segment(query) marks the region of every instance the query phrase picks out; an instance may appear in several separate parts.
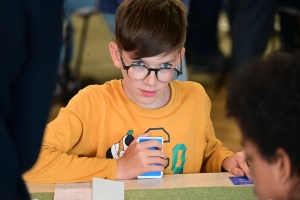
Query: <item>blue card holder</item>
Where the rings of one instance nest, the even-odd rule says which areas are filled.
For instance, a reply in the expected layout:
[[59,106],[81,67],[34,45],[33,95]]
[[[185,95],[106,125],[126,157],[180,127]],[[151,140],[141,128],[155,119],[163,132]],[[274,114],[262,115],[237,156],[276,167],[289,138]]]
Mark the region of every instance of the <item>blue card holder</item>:
[[[161,178],[163,176],[163,172],[161,171],[157,171],[159,172],[148,172],[140,175],[136,178],[142,179],[143,178]],[[156,140],[161,143],[163,144],[163,138],[161,137],[141,137],[137,139],[137,143],[143,142],[151,140]],[[157,148],[156,147],[152,147],[152,148],[149,149],[151,150],[157,150]],[[155,165],[161,165],[159,164],[152,164]]]

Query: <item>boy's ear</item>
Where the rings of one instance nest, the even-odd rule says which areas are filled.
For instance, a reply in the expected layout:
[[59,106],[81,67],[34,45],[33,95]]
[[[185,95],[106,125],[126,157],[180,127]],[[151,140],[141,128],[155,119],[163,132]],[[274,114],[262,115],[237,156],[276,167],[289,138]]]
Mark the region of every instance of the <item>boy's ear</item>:
[[276,176],[278,182],[282,187],[286,187],[289,183],[292,176],[291,162],[289,157],[285,150],[281,148],[278,148],[275,153],[276,155],[276,159],[273,164]]
[[181,57],[183,57],[185,53],[185,50],[184,46],[181,50]]
[[112,60],[115,66],[115,67],[120,68],[122,67],[122,63],[121,63],[118,49],[118,45],[114,42],[110,42],[109,45],[109,49]]
[[180,63],[180,57],[182,60],[185,53],[185,48],[183,47],[180,52],[181,55],[178,60],[178,63]]

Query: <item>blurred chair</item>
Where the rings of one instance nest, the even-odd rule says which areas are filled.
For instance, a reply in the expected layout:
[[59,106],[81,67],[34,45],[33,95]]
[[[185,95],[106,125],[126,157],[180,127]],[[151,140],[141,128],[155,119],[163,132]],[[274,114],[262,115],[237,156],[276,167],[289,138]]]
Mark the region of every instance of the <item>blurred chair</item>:
[[[98,12],[97,11],[94,5],[96,0],[65,0],[64,9],[64,30],[63,28],[64,36],[64,40],[62,45],[60,62],[59,65],[58,78],[57,85],[56,94],[61,96],[60,102],[66,105],[71,98],[75,95],[80,88],[80,83],[79,74],[82,62],[82,57],[83,57],[86,38],[88,29],[89,21],[92,15]],[[70,64],[74,56],[74,31],[71,17],[74,15],[79,16],[83,20],[78,47],[78,52],[76,58],[74,67],[71,67]]]
[[78,49],[79,47],[77,57],[75,63],[75,72],[79,73],[82,62],[82,59],[84,51],[85,43],[88,29],[89,21],[92,15],[96,14],[98,13],[96,9],[93,7],[87,7],[83,8],[80,8],[73,13],[83,19],[83,23],[80,35],[80,39]]

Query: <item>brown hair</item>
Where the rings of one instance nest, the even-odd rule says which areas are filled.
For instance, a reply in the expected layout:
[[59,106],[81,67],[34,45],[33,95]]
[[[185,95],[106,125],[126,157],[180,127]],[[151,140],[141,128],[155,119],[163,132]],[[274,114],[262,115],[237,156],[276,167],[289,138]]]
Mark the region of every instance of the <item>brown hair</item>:
[[178,50],[178,53],[185,43],[187,22],[187,10],[184,4],[179,0],[125,0],[119,7],[116,13],[116,32],[115,32],[117,43],[120,49],[134,53],[133,54],[135,60],[140,58],[156,56],[162,54],[167,54],[177,50]]

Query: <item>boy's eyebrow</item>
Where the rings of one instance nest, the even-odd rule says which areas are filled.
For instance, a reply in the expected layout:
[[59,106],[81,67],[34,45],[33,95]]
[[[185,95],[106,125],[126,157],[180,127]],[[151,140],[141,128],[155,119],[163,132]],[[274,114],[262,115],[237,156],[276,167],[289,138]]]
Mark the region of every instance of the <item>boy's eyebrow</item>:
[[169,63],[176,62],[176,59],[172,59],[171,61],[163,62],[164,63]]
[[[130,58],[131,60],[136,61],[141,61],[145,63],[148,63],[144,60],[142,59],[144,58],[139,59],[135,59],[131,57]],[[169,63],[176,62],[176,58],[174,59],[172,59],[168,61],[162,62],[160,63]]]

